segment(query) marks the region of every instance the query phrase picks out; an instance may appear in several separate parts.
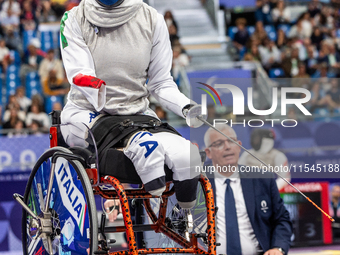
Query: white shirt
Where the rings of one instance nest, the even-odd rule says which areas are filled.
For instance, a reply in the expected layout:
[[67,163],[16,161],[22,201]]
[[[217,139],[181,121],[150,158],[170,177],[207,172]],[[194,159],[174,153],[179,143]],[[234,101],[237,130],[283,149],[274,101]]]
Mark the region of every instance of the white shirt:
[[[245,255],[255,255],[259,253],[260,248],[249,218],[247,212],[240,180],[238,173],[233,173],[230,177],[230,184],[233,191],[236,207],[237,216],[240,239],[242,254]],[[218,208],[218,211],[216,215],[216,220],[217,242],[222,244],[217,247],[216,254],[226,254],[227,246],[227,242],[225,214],[225,194],[227,186],[225,182],[227,178],[219,173],[215,172],[215,180],[214,178],[216,189],[216,204]]]

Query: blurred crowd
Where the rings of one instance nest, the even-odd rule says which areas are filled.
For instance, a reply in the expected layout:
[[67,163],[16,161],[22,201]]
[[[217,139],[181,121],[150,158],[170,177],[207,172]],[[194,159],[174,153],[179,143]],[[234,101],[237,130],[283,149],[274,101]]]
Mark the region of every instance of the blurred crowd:
[[[5,0],[0,2],[0,63],[1,75],[3,82],[3,88],[6,88],[5,93],[5,104],[0,105],[0,127],[3,133],[9,137],[18,136],[25,136],[29,134],[34,134],[47,133],[51,124],[48,114],[52,109],[61,110],[63,106],[65,97],[69,90],[69,84],[66,78],[65,71],[60,56],[60,50],[57,46],[42,50],[38,29],[39,24],[54,24],[58,26],[62,17],[64,12],[79,4],[80,0]],[[34,90],[27,87],[28,81],[32,75],[37,77],[37,80],[32,80],[33,84],[38,84]],[[25,45],[25,33],[33,33],[36,34]],[[15,81],[15,85],[11,85],[11,80]],[[10,72],[9,69],[18,70]],[[12,89],[10,93],[6,90]]]
[[[312,99],[307,106],[312,113],[318,113],[322,110],[331,113],[339,113],[340,103],[340,93],[338,79],[340,76],[340,20],[339,1],[335,0],[326,5],[316,0],[309,1],[307,10],[299,14],[297,19],[293,20],[291,12],[292,8],[287,7],[284,1],[280,0],[257,0],[256,3],[257,8],[255,14],[256,23],[255,26],[247,26],[247,20],[244,18],[239,18],[235,21],[236,25],[236,33],[232,34],[233,45],[238,53],[238,60],[253,61],[255,60],[260,62],[271,78],[296,78],[289,80],[288,85],[295,87],[302,87],[308,89],[312,94]],[[295,98],[301,95],[296,93]],[[287,82],[283,84],[287,87]]]

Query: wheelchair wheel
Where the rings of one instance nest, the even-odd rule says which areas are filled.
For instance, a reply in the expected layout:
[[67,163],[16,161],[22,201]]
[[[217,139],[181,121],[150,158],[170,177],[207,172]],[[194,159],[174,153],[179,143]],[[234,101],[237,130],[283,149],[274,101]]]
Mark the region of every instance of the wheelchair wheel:
[[[44,207],[47,200],[50,181],[50,174],[52,165],[51,161],[54,153],[62,152],[72,156],[72,152],[67,149],[60,147],[55,147],[46,151],[39,159],[33,169],[27,184],[24,196],[24,203],[39,217],[39,221],[35,219],[23,209],[22,228],[23,254],[61,254],[59,255],[93,254],[98,248],[98,231],[96,209],[92,188],[86,173],[82,165],[76,160],[68,160],[63,157],[58,157],[56,161],[55,166],[48,207]],[[45,226],[49,227],[47,231],[43,231]]]
[[[178,205],[175,194],[168,198],[167,210],[166,215],[165,223],[170,229],[190,242],[190,234],[197,234],[202,237],[197,237],[198,248],[208,252],[207,240],[205,237],[207,230],[207,211],[204,193],[200,184],[198,185],[197,194],[197,201],[195,206],[189,210],[184,210]],[[144,235],[144,241],[146,248],[180,248],[181,246],[163,233],[145,232]],[[158,215],[161,201],[157,198],[153,198],[149,200],[156,215]],[[144,223],[150,224],[152,220],[148,217],[146,211],[144,214]]]

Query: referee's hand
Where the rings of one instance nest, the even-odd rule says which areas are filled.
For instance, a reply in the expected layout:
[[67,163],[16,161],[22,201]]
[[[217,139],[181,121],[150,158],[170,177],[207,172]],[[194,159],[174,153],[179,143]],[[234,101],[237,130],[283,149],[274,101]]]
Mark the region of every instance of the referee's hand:
[[104,207],[105,211],[107,214],[110,222],[114,222],[117,218],[117,217],[122,211],[122,210],[119,199],[115,199],[113,200],[106,200],[104,204]]

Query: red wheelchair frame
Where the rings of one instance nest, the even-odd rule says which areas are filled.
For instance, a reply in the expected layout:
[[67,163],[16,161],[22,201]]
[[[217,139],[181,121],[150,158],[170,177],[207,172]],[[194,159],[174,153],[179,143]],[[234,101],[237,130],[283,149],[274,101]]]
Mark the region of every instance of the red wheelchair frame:
[[[128,245],[128,250],[124,250],[115,252],[108,252],[105,254],[114,255],[127,254],[131,255],[144,254],[173,253],[182,253],[203,254],[216,255],[215,216],[215,207],[213,194],[211,185],[207,177],[201,175],[199,181],[202,187],[205,196],[207,217],[207,231],[206,236],[208,251],[201,249],[198,244],[198,238],[201,237],[191,233],[189,241],[168,227],[165,221],[168,202],[168,198],[175,193],[173,186],[170,190],[170,183],[168,182],[164,193],[163,193],[158,216],[156,215],[151,206],[149,198],[155,198],[143,189],[129,189],[125,190],[123,186],[118,179],[112,176],[100,176],[96,168],[85,169],[92,186],[95,195],[99,195],[106,199],[119,199],[122,209],[122,213],[125,226],[109,227],[105,227],[104,233],[121,232],[125,232],[127,237]],[[180,245],[183,248],[137,248],[135,232],[143,232],[146,231],[153,231],[157,233],[162,233]],[[130,199],[143,199],[145,209],[153,224],[137,224],[133,225],[128,200]],[[52,126],[50,129],[50,148],[58,146],[58,126]],[[99,184],[110,184],[115,190],[102,190]]]

